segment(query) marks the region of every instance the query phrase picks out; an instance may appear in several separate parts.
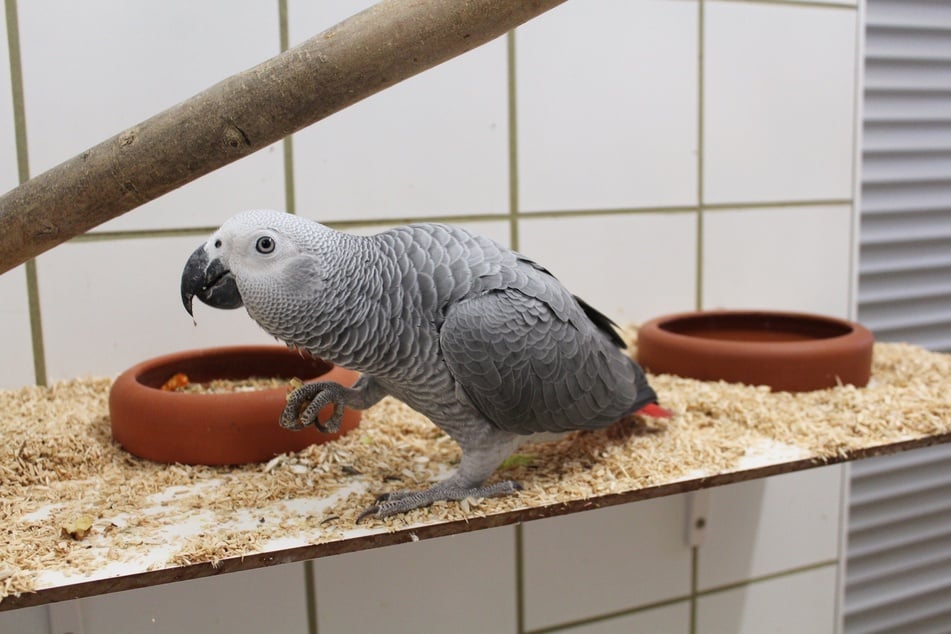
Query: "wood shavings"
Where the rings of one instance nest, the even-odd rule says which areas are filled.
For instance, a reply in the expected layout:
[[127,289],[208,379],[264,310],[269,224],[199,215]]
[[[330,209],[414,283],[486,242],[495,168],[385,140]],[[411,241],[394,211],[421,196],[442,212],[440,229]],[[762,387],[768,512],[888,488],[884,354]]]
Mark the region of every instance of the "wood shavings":
[[[0,527],[0,597],[36,590],[50,572],[72,580],[121,564],[126,571],[219,562],[277,547],[293,536],[297,543],[316,544],[343,539],[355,526],[356,517],[384,491],[425,487],[445,477],[459,463],[460,450],[444,433],[400,402],[388,398],[366,412],[359,428],[337,441],[275,458],[264,464],[228,468],[158,464],[136,458],[119,448],[111,438],[108,415],[109,378],[66,381],[48,388],[30,387],[0,393]],[[670,420],[628,420],[598,432],[575,432],[558,441],[524,446],[491,480],[515,479],[526,487],[515,496],[442,503],[382,521],[370,520],[361,530],[390,531],[420,523],[465,520],[508,511],[559,504],[768,464],[806,458],[829,460],[860,449],[951,433],[951,357],[904,344],[875,344],[873,379],[867,388],[844,386],[803,394],[773,393],[762,387],[698,381],[665,375],[650,377],[663,405],[675,413]],[[63,535],[62,527],[86,515],[91,523],[82,539]],[[633,354],[637,332],[627,330]]]

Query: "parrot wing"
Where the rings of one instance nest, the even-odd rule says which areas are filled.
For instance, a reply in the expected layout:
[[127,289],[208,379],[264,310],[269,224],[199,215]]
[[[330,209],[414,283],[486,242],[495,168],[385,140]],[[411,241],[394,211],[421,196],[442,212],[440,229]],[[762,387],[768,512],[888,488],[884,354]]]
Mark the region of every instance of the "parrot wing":
[[640,369],[616,345],[617,335],[612,331],[607,337],[601,330],[607,317],[593,322],[589,312],[598,313],[565,291],[553,278],[540,281],[536,278],[524,289],[507,287],[464,299],[450,306],[440,332],[440,345],[447,364],[458,386],[485,417],[500,429],[521,434],[602,428],[655,398]]

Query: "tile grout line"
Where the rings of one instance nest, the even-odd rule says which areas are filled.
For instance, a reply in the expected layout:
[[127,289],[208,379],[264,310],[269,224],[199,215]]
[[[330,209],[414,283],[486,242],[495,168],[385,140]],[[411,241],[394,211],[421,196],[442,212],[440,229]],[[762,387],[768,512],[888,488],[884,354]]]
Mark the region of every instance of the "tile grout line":
[[[697,174],[696,263],[696,283],[695,310],[702,310],[704,302],[704,287],[703,282],[704,260],[704,128],[705,50],[705,0],[699,0],[697,5]],[[699,545],[691,545],[690,570],[689,620],[688,624],[689,634],[697,634],[698,630]]]
[[695,545],[691,547],[691,570],[689,604],[689,634],[697,634],[698,630],[698,605],[699,569],[698,565],[699,559],[699,546]]
[[717,0],[713,0],[719,2],[766,6],[772,5],[798,7],[815,8],[823,9],[854,10],[857,8],[857,4],[842,1],[838,2],[822,2],[814,0]]
[[743,588],[755,584],[770,581],[817,570],[829,567],[838,567],[839,560],[837,559],[819,561],[814,563],[746,579],[739,581],[716,586],[703,590],[699,590],[695,593],[697,597],[702,597]]
[[704,232],[704,190],[703,186],[704,174],[703,163],[704,145],[703,141],[704,133],[704,77],[705,15],[705,0],[699,0],[697,6],[697,40],[698,44],[697,55],[697,103],[698,107],[697,116],[697,176],[696,263],[695,282],[696,286],[695,305],[695,310],[701,310],[703,306],[703,296],[704,288],[703,284]]
[[515,568],[516,632],[518,634],[526,634],[525,619],[524,572],[523,529],[523,523],[519,522],[514,526],[515,544]]
[[[293,133],[282,139],[282,146],[284,177],[285,211],[296,215],[296,194],[293,152]],[[281,54],[289,49],[289,21],[287,0],[278,0],[279,44]]]
[[[319,630],[317,610],[316,573],[313,559],[303,562],[302,569],[304,577],[304,587],[307,630],[308,634],[318,634]],[[294,176],[293,143],[293,135],[289,135],[282,140],[285,203],[285,212],[296,214],[296,195]],[[287,0],[278,0],[279,49],[282,53],[289,49],[289,19]]]
[[690,597],[686,595],[650,603],[631,609],[611,612],[590,617],[561,623],[554,625],[527,631],[523,634],[553,634],[567,629],[599,623],[656,609],[666,607],[687,601]]
[[[24,87],[23,80],[18,22],[17,0],[5,0],[5,7],[12,100],[18,175],[19,182],[23,183],[29,180],[29,160],[27,140]],[[25,271],[34,373],[34,380],[37,385],[46,385],[48,381],[39,292],[38,274],[35,257],[25,262]]]
[[518,165],[517,114],[516,54],[516,35],[514,29],[506,34],[506,48],[507,54],[506,67],[507,89],[508,141],[509,211],[508,216],[510,228],[510,248],[517,250],[519,246],[519,206],[520,202],[519,193]]
[[[514,29],[506,33],[506,75],[508,131],[508,162],[509,209],[507,216],[510,231],[509,242],[510,248],[517,250],[519,246],[519,201],[517,125],[516,44],[516,34]],[[523,524],[517,523],[514,528],[515,617],[515,631],[519,634],[525,633],[525,616]]]
[[[380,218],[351,220],[323,220],[324,224],[340,229],[356,228],[417,222],[475,222],[512,221],[516,218],[549,218],[652,214],[674,214],[697,213],[701,207],[695,205],[687,206],[551,210],[547,211],[525,211],[515,214],[503,212],[495,213],[421,216],[415,217]],[[69,239],[71,243],[154,238],[204,236],[218,228],[211,226],[108,231],[94,231]],[[708,213],[754,210],[766,212],[796,207],[810,207],[840,205],[853,205],[853,199],[814,200],[737,203],[712,203],[703,205],[703,212]]]
[[[720,593],[739,589],[760,583],[784,578],[825,568],[838,566],[838,560],[827,560],[767,574],[699,591],[699,575],[692,575],[690,593],[624,610],[606,613],[531,630],[519,630],[520,634],[551,634],[568,629],[637,614],[681,603],[690,603],[690,633],[695,634],[697,630],[695,603],[698,599]],[[697,547],[693,547],[694,557],[697,557]]]

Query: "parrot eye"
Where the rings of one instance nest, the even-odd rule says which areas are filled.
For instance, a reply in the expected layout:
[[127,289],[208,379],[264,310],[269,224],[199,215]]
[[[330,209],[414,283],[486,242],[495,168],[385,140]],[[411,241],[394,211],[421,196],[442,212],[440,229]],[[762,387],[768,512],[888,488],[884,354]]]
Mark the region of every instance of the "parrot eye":
[[262,254],[269,254],[273,252],[275,248],[275,242],[273,238],[269,236],[260,236],[256,242],[255,247],[258,252]]

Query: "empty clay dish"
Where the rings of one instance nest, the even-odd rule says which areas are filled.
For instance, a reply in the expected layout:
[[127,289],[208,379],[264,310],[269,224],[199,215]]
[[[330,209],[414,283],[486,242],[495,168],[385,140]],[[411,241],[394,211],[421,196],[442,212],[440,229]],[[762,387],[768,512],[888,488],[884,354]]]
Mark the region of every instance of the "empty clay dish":
[[[252,391],[219,393],[193,393],[161,390],[161,386],[177,373],[186,373],[191,383],[203,383],[216,379],[244,379],[256,377],[298,378],[305,381],[332,381],[350,387],[360,375],[325,361],[302,356],[297,352],[279,346],[242,346],[180,352],[144,361],[121,374],[111,388],[109,404],[113,438],[128,451],[140,457],[164,463],[223,465],[266,461],[281,453],[298,451],[310,445],[335,439],[358,425],[360,412],[346,407],[340,432],[322,435],[314,426],[297,432],[280,428],[278,421],[286,400],[287,388],[275,388]],[[323,422],[332,414],[329,405],[318,416]]]
[[717,380],[767,386],[780,391],[807,391],[832,387],[840,383],[865,387],[870,376],[874,338],[870,331],[857,323],[825,316],[797,313],[758,311],[701,311],[660,317],[643,324],[638,331],[638,362],[653,373],[665,373],[703,380]]

